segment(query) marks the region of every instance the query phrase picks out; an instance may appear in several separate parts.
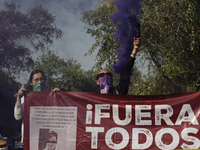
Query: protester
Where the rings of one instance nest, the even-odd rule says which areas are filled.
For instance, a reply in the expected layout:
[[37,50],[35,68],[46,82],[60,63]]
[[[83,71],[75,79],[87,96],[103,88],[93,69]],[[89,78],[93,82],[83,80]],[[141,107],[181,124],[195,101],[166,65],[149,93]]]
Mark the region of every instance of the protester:
[[139,47],[140,47],[140,38],[137,38],[137,40],[134,36],[134,46],[133,50],[124,67],[120,75],[120,79],[119,84],[115,87],[113,87],[112,82],[112,73],[107,71],[108,70],[102,70],[99,72],[98,73],[96,77],[96,84],[100,86],[100,93],[107,94],[127,94],[128,92],[129,85],[130,81],[131,74],[131,70],[133,66],[135,61],[135,57]]
[[[45,91],[45,77],[44,73],[40,70],[34,70],[30,75],[30,77],[29,82],[31,86],[31,90],[36,91]],[[16,120],[21,120],[23,119],[24,111],[24,97],[26,92],[28,92],[24,87],[20,89],[19,89],[18,93],[17,98],[14,109],[14,116]],[[23,136],[24,122],[22,121],[21,129],[22,135],[21,141],[23,144]],[[58,88],[54,88],[54,89],[50,91],[55,92],[57,92],[61,90]]]

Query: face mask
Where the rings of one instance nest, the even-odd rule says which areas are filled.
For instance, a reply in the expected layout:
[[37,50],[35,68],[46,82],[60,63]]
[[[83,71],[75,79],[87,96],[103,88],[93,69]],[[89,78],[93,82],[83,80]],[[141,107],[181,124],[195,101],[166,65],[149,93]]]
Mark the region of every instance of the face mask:
[[45,84],[45,82],[38,82],[34,84],[33,85],[33,91],[46,91]]
[[100,87],[100,93],[104,94],[108,94],[109,92],[109,90],[112,86],[112,78],[109,76],[105,75],[100,79],[99,83]]

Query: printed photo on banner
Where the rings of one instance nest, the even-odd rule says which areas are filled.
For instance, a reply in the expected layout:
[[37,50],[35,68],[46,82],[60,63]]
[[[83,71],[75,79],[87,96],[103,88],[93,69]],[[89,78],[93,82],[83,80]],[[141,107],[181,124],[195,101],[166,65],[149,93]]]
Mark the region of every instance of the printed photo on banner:
[[76,136],[77,130],[76,132],[77,120],[77,108],[75,107],[68,107],[48,106],[33,106],[35,107],[30,107],[30,136],[30,150],[36,150],[38,147],[38,150],[70,150],[75,149],[76,145]]

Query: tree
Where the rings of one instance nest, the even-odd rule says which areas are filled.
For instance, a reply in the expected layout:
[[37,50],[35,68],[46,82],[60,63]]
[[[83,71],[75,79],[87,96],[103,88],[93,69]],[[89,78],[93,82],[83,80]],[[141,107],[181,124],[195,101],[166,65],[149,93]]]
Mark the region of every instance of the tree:
[[14,73],[18,73],[21,71],[28,70],[33,61],[30,55],[32,51],[29,46],[32,46],[35,50],[39,50],[48,44],[53,44],[53,38],[58,38],[62,36],[62,31],[56,27],[55,23],[55,17],[51,14],[45,9],[40,6],[33,8],[28,10],[26,14],[19,11],[20,6],[17,7],[14,3],[6,3],[6,1],[4,5],[6,10],[0,10],[0,66],[0,70],[8,73],[11,75]]
[[143,49],[147,57],[152,61],[154,66],[157,71],[158,76],[163,78],[174,88],[175,92],[188,91],[194,91],[199,90],[199,85],[200,81],[199,72],[200,67],[199,63],[200,59],[199,47],[200,43],[200,28],[199,30],[200,22],[199,23],[200,17],[199,13],[200,9],[200,2],[197,0],[186,0],[182,1],[174,0],[165,1],[143,0],[141,5],[143,6],[141,19],[142,25],[142,29]]
[[[150,68],[157,73],[154,77],[156,81],[155,84],[163,84],[163,89],[167,85],[166,87],[170,86],[169,91],[174,92],[197,91],[200,89],[200,78],[199,73],[200,67],[199,63],[200,59],[199,47],[200,43],[200,27],[200,16],[199,12],[200,8],[200,2],[197,0],[185,0],[181,1],[177,0],[171,0],[167,1],[163,0],[159,1],[155,0],[142,0],[142,7],[140,19],[141,21],[141,31],[142,47],[140,52],[145,56],[144,60],[149,60]],[[87,32],[96,38],[96,45],[90,49],[89,54],[94,51],[95,48],[98,49],[96,68],[99,69],[102,64],[106,63],[111,66],[116,60],[117,56],[112,52],[110,54],[109,49],[116,49],[116,44],[112,38],[115,28],[109,19],[105,22],[102,21],[104,17],[107,18],[115,11],[114,0],[103,1],[102,5],[98,6],[97,9],[90,12],[84,15],[83,21],[91,26],[87,29]],[[107,49],[106,46],[108,42],[112,48]],[[111,38],[107,40],[105,35],[107,35],[109,34]],[[103,28],[108,29],[113,29],[104,31]],[[156,93],[154,90],[152,93]]]
[[81,69],[81,65],[71,58],[72,59],[65,60],[58,57],[54,52],[50,50],[43,51],[43,54],[35,61],[33,66],[32,69],[39,69],[43,71],[46,77],[46,90],[48,90],[52,89],[56,87],[63,88],[69,91],[91,92],[98,92],[98,87],[96,86],[95,79],[95,73],[92,72],[94,71],[89,71],[85,72]]
[[115,0],[103,0],[95,10],[92,10],[84,14],[82,20],[84,23],[89,25],[89,28],[87,29],[87,33],[94,37],[96,41],[92,46],[88,52],[87,51],[86,55],[90,55],[96,50],[94,49],[98,49],[98,51],[97,55],[95,59],[96,63],[94,67],[98,70],[102,70],[102,66],[108,66],[110,69],[114,63],[115,63],[117,58],[117,54],[115,52],[119,45],[113,38],[113,34],[115,33],[115,27],[111,21],[109,16],[116,10],[114,3]]

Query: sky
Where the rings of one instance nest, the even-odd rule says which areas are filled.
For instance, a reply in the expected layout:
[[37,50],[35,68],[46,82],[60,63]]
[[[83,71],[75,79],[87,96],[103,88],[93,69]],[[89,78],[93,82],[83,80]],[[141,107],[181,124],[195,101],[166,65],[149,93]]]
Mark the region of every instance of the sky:
[[[88,26],[81,21],[82,16],[81,12],[82,13],[95,9],[95,8],[99,0],[44,0],[0,0],[0,4],[2,4],[6,1],[6,2],[10,2],[12,1],[18,5],[19,3],[20,7],[20,10],[23,12],[27,11],[27,9],[35,7],[40,5],[44,8],[48,9],[51,14],[56,17],[56,19],[55,23],[59,29],[60,28],[63,32],[63,36],[59,39],[55,39],[53,45],[50,49],[58,52],[59,57],[68,59],[73,57],[74,60],[76,60],[81,63],[82,67],[86,72],[86,70],[90,70],[94,64],[95,54],[95,53],[91,56],[84,56],[85,53],[90,49],[92,45],[95,41],[93,37],[92,37],[88,34],[86,34],[86,29],[84,28]],[[34,56],[34,57],[38,57],[37,55],[41,55],[42,54],[38,54]]]
[[[40,5],[44,8],[48,9],[48,10],[52,15],[56,17],[56,19],[55,23],[59,29],[60,28],[63,32],[63,36],[59,39],[55,39],[52,47],[50,47],[50,50],[53,50],[58,53],[58,56],[65,59],[72,58],[81,64],[81,68],[86,71],[91,69],[95,62],[94,60],[95,58],[96,52],[95,52],[90,56],[84,56],[85,53],[91,48],[93,43],[95,42],[94,38],[90,35],[86,33],[85,27],[89,26],[81,21],[82,15],[82,13],[87,12],[93,9],[95,9],[97,4],[99,0],[45,0],[0,0],[0,8],[2,7],[5,1],[7,2],[11,2],[12,1],[18,5],[20,5],[20,11],[25,12],[29,9]],[[25,72],[26,73],[21,73],[19,81],[23,84],[28,80],[28,78],[29,74]],[[33,58],[38,58],[41,54],[42,53],[37,53],[33,55]]]

